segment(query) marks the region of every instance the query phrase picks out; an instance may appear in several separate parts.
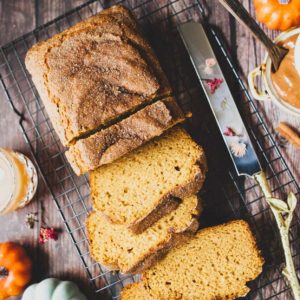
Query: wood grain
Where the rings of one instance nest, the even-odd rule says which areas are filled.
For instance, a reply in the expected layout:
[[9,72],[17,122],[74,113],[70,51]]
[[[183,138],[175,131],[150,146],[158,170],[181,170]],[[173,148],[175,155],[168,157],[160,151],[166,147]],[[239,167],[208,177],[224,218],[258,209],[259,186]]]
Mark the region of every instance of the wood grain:
[[[44,220],[48,226],[58,227],[63,229],[63,225],[52,200],[47,197],[41,189],[31,204],[24,209],[0,218],[0,227],[5,229],[0,232],[0,242],[8,240],[14,240],[26,245],[35,263],[35,281],[51,276],[56,276],[61,278],[75,280],[85,292],[89,293],[88,283],[83,269],[67,234],[63,231],[60,236],[59,241],[55,243],[49,243],[43,246],[38,245],[38,226],[33,230],[27,229],[24,224],[25,215],[29,212],[38,212],[40,219]],[[84,0],[3,0],[0,3],[0,18],[1,22],[0,33],[0,44],[3,45],[21,35],[32,30],[37,26],[45,23],[76,6],[87,1]],[[244,79],[246,79],[248,72],[261,63],[265,54],[263,47],[258,43],[254,39],[242,26],[238,25],[235,21],[216,0],[207,0],[210,17],[210,21],[224,37],[234,62],[238,65]],[[18,128],[18,120],[11,110],[5,99],[0,88],[0,147],[8,147],[28,154],[28,148]],[[300,120],[281,111],[270,102],[256,102],[271,131],[280,121],[284,121],[296,128],[300,128]],[[291,145],[281,149],[292,171],[299,181],[300,171],[295,161],[299,160],[300,151]],[[254,16],[254,8],[251,0],[241,0],[246,7]],[[264,28],[270,37],[275,37],[278,33]],[[94,299],[90,294],[89,299]]]
[[[25,33],[30,30],[34,29],[35,25],[35,18],[28,18],[28,16],[34,15],[34,1],[15,1],[5,0],[0,2],[0,18],[1,22],[0,33],[0,42],[2,46],[9,41]],[[30,232],[23,226],[19,225],[25,217],[28,211],[37,211],[37,201],[35,200],[32,204],[20,211],[0,218],[0,227],[6,230],[1,230],[0,237],[0,242],[9,240],[19,242],[27,247],[32,257],[37,257],[37,251],[35,251],[37,244],[37,232]],[[15,149],[26,154],[29,152],[23,137],[19,129],[18,120],[5,99],[2,89],[0,89],[0,132],[1,136],[0,141],[0,147],[5,147]]]
[[[69,236],[65,231],[59,215],[52,199],[40,188],[36,196],[31,203],[25,208],[16,212],[0,218],[0,227],[5,228],[0,235],[0,242],[9,240],[18,242],[26,246],[34,262],[34,280],[39,281],[50,276],[57,277],[68,280],[74,280],[90,299],[94,299],[84,270],[81,265],[74,247],[71,243]],[[0,2],[0,17],[1,21],[0,36],[1,46],[12,40],[32,30],[37,26],[45,23],[65,12],[85,2],[84,0],[66,1],[37,0],[37,1],[4,0]],[[29,150],[19,129],[18,124],[18,120],[6,101],[2,90],[0,90],[0,147],[5,147],[14,149],[28,155]],[[38,229],[41,224],[37,224],[33,230],[29,229],[25,226],[25,215],[30,212],[38,212],[39,220],[43,220],[46,224],[44,225],[62,229],[60,236],[58,241],[41,245],[38,244]],[[17,296],[10,299],[19,299]]]

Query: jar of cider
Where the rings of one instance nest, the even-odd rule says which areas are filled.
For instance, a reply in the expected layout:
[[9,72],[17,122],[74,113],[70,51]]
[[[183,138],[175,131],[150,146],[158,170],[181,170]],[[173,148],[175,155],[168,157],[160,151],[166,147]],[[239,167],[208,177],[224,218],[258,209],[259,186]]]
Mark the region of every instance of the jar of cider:
[[13,211],[19,208],[23,207],[31,201],[36,191],[38,179],[36,170],[32,162],[23,154],[6,149],[0,148],[0,214],[5,214]]

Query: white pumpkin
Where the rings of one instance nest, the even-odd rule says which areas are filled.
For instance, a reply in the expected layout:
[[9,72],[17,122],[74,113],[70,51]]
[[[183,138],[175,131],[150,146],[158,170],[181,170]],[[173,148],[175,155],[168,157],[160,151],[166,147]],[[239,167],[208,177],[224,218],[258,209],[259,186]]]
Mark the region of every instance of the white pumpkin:
[[76,284],[72,282],[68,281],[61,281],[55,278],[49,278],[44,280],[37,284],[33,284],[26,289],[22,297],[22,300],[87,300],[86,296],[82,294]]

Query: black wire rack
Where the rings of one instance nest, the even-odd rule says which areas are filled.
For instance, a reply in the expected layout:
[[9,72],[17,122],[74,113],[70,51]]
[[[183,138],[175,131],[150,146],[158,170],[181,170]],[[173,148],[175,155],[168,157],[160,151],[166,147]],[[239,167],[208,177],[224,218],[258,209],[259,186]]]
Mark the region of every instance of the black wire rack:
[[[177,0],[161,1],[155,0],[129,1],[88,1],[88,2],[6,45],[0,49],[0,81],[7,99],[18,116],[22,132],[48,191],[51,194],[89,279],[96,293],[103,293],[109,298],[118,299],[122,287],[136,278],[107,270],[91,259],[85,228],[85,218],[92,208],[89,199],[89,185],[87,176],[77,177],[72,171],[64,155],[65,150],[60,143],[36,90],[24,66],[24,58],[28,49],[38,41],[46,39],[57,33],[113,4],[120,3],[131,9],[139,21],[157,54],[172,84],[177,98],[184,109],[193,111],[193,118],[187,122],[188,129],[197,141],[203,145],[208,155],[209,171],[208,177],[201,194],[206,206],[205,212],[201,219],[201,225],[207,226],[233,219],[243,218],[250,223],[266,260],[264,271],[258,279],[250,283],[251,291],[245,299],[293,299],[290,290],[280,272],[284,261],[277,229],[271,212],[263,197],[257,184],[252,179],[238,178],[234,170],[211,113],[176,28],[178,24],[191,20],[200,21],[206,24],[207,32],[220,60],[233,92],[239,100],[238,105],[247,124],[250,135],[267,173],[274,195],[278,197],[285,197],[290,190],[299,196],[299,187],[282,156],[272,136],[266,126],[236,69],[233,65],[227,50],[222,42],[217,30],[206,22],[204,7],[201,0]],[[298,274],[300,266],[299,219],[299,206],[292,224],[290,235],[292,251]]]

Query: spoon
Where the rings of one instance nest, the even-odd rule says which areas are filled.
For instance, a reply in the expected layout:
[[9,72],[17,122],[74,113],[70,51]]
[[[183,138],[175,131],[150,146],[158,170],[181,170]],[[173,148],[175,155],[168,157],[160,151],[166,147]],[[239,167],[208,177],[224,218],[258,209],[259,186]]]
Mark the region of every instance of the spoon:
[[245,26],[254,36],[257,39],[264,45],[271,59],[273,67],[271,70],[276,72],[279,68],[280,64],[282,60],[288,52],[288,49],[285,48],[274,43],[264,32],[244,7],[238,0],[219,0],[220,3],[236,18],[238,22]]

